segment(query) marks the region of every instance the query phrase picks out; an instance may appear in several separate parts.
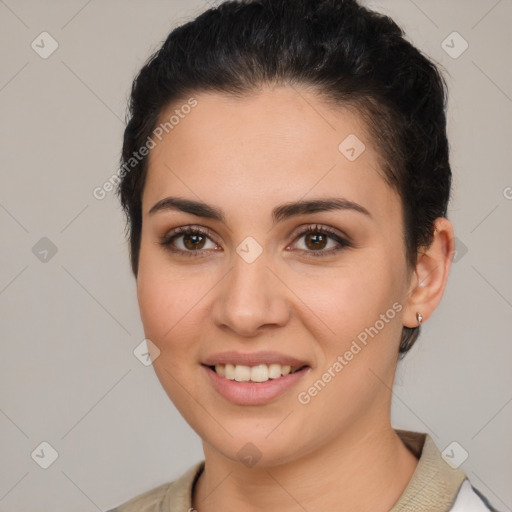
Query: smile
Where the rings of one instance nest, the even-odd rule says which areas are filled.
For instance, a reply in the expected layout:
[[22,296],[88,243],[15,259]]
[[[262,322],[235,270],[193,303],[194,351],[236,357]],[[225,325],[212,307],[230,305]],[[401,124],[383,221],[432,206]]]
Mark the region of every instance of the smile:
[[274,363],[272,364],[261,364],[253,366],[226,364],[220,364],[209,367],[219,375],[229,380],[233,380],[239,382],[265,382],[271,379],[277,379],[283,376],[295,373],[306,366],[292,368],[290,365],[283,365]]
[[226,364],[201,365],[205,371],[207,379],[215,391],[225,399],[234,404],[241,405],[263,405],[279,398],[294,387],[299,385],[299,381],[305,377],[312,369],[309,365],[293,367],[289,365],[273,364],[260,364],[253,366]]

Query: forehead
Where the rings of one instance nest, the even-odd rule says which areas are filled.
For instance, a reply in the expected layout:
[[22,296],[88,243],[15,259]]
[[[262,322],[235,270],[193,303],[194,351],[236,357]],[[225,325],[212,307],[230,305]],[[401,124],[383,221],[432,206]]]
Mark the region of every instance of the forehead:
[[148,171],[143,198],[143,209],[145,214],[153,204],[167,195],[178,195],[195,199],[199,198],[218,205],[229,203],[234,207],[259,208],[269,202],[280,203],[305,197],[309,194],[316,197],[339,195],[361,203],[372,204],[373,209],[389,210],[391,202],[396,203],[395,194],[385,182],[379,167],[380,155],[369,136],[362,118],[353,110],[341,108],[335,110],[311,91],[289,87],[264,88],[248,97],[237,98],[220,93],[197,93],[192,96],[198,102],[193,109],[180,109],[186,102],[176,102],[163,111],[159,122],[164,123],[174,115],[174,123],[163,134],[149,154]]

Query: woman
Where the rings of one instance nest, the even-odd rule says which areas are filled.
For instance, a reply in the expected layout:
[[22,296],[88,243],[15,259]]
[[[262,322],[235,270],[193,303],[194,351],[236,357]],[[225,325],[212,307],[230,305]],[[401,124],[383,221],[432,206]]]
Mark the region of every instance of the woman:
[[406,40],[393,20],[361,7],[353,0],[257,0],[224,3],[173,31],[140,72],[132,87],[130,120],[124,135],[119,194],[128,219],[131,260],[143,325],[156,374],[171,400],[202,440],[205,458],[174,482],[157,487],[117,507],[115,511],[176,511],[263,510],[480,511],[493,509],[457,466],[446,462],[428,434],[392,429],[390,418],[392,388],[397,363],[417,339],[421,323],[429,319],[444,294],[454,250],[452,225],[446,217],[451,183],[445,113],[445,84],[436,67]]

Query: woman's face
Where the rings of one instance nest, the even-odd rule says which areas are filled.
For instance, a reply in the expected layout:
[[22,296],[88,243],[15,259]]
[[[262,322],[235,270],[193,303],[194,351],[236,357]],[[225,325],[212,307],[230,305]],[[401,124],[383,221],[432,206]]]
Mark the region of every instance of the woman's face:
[[[402,319],[410,286],[403,239],[403,223],[400,198],[386,183],[379,172],[378,153],[358,116],[342,109],[335,113],[311,92],[279,86],[239,100],[218,93],[196,94],[197,107],[182,109],[176,104],[161,115],[164,122],[178,109],[182,115],[150,152],[148,173],[142,200],[143,220],[137,287],[142,321],[146,336],[159,350],[153,349],[155,371],[170,399],[210,449],[245,464],[251,454],[261,464],[280,464],[331,445],[342,436],[361,436],[389,423],[390,396],[402,328]],[[217,219],[195,207],[195,214],[181,210],[171,198],[203,203],[219,214]],[[283,208],[294,203],[337,200],[340,207],[332,209]],[[263,382],[230,380],[208,367],[216,363],[237,380],[249,378]],[[287,371],[285,362],[293,368],[307,366],[293,375],[276,377]],[[176,228],[199,228],[202,233],[175,233]],[[253,370],[245,368],[266,364]]]

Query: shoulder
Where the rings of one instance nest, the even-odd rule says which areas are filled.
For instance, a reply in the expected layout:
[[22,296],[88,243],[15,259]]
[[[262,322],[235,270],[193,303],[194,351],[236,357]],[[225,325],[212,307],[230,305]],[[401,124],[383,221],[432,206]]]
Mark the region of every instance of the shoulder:
[[191,510],[192,494],[192,489],[197,478],[204,468],[204,461],[201,461],[188,469],[185,473],[175,480],[161,485],[136,496],[112,509],[106,512],[166,512],[170,511],[177,512],[188,512]]
[[107,512],[156,512],[160,510],[162,501],[168,492],[171,491],[175,481],[173,481],[159,486],[136,496],[128,501],[124,502],[113,509],[108,510]]
[[488,501],[478,490],[473,487],[467,478],[461,485],[455,501],[449,512],[497,512],[497,510],[492,507]]
[[397,433],[403,442],[418,459],[418,464],[407,486],[390,512],[403,512],[411,510],[424,511],[440,510],[454,512],[497,512],[482,493],[472,486],[466,474],[456,465],[452,464],[453,451],[444,455],[440,451],[432,439],[428,434],[395,429]]

